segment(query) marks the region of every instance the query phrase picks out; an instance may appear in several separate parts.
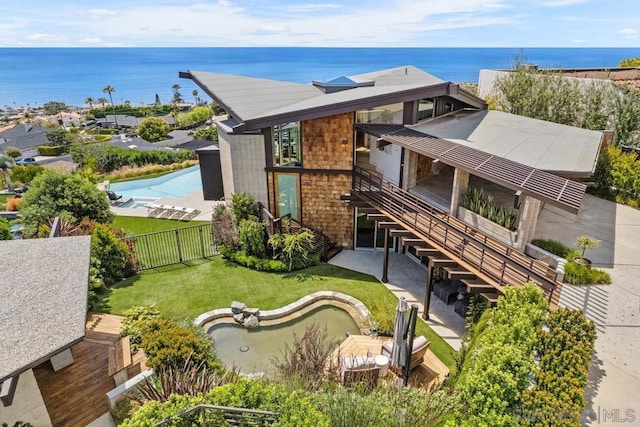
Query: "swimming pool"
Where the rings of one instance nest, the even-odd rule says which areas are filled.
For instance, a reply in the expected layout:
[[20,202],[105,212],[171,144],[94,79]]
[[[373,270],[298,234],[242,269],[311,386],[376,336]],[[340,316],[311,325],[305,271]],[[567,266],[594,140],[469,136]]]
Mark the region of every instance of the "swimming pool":
[[121,195],[125,198],[131,198],[151,203],[160,198],[182,198],[198,190],[202,191],[202,185],[199,166],[194,166],[154,178],[140,179],[122,182],[117,182],[110,184],[109,189],[114,192]]
[[347,332],[351,334],[359,334],[360,330],[354,319],[345,310],[332,306],[326,305],[315,309],[301,317],[278,325],[270,326],[261,326],[251,329],[247,329],[240,325],[228,323],[218,324],[210,327],[207,332],[214,340],[217,353],[223,363],[228,367],[234,366],[240,369],[242,373],[269,372],[272,368],[271,359],[275,357],[281,357],[285,344],[291,344],[294,331],[299,337],[303,335],[307,326],[315,322],[319,325],[322,332],[326,326],[328,339],[336,339],[339,343],[343,341]]

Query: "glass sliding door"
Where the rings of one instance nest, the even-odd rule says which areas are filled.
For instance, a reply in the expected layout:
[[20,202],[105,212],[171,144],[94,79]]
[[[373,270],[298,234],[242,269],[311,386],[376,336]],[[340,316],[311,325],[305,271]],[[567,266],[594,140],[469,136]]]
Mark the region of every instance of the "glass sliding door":
[[277,216],[280,217],[291,213],[291,218],[300,221],[300,202],[299,197],[300,193],[299,182],[299,174],[278,173],[275,175],[276,179],[276,202]]
[[[367,214],[359,212],[356,207],[355,246],[357,248],[384,248],[384,230],[379,228],[376,221],[367,220]],[[393,240],[390,240],[390,246],[393,246]]]

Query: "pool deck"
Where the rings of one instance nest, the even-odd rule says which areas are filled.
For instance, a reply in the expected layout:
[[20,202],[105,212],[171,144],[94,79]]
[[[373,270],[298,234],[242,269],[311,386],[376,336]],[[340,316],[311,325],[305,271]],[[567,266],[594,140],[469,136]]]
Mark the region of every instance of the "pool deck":
[[[210,221],[212,216],[213,210],[216,205],[225,202],[219,201],[211,201],[205,200],[201,189],[180,198],[160,198],[154,203],[162,205],[178,206],[188,208],[198,209],[201,213],[190,220],[199,221]],[[144,208],[123,208],[112,204],[111,211],[117,215],[123,216],[148,217],[148,210]]]

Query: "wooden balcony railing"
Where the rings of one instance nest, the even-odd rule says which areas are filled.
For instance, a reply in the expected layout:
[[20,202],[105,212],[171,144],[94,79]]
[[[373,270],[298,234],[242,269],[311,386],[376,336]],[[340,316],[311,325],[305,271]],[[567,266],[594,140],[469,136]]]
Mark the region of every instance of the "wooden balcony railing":
[[530,281],[537,283],[548,295],[556,289],[557,274],[555,268],[543,262],[532,258],[492,238],[432,205],[417,196],[406,191],[385,180],[377,174],[355,166],[353,176],[353,193],[400,225],[409,230],[462,265],[469,266],[473,270],[490,279],[500,291],[504,285],[520,285]]

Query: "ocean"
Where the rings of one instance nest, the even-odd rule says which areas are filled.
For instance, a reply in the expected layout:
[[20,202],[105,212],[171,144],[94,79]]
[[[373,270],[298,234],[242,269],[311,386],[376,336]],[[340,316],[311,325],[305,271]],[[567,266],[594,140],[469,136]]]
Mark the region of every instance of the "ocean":
[[0,48],[0,108],[23,106],[40,106],[51,100],[64,102],[68,105],[83,106],[86,98],[110,98],[101,90],[108,85],[114,86],[113,103],[129,102],[134,105],[153,103],[157,93],[163,103],[171,100],[173,84],[179,84],[181,93],[186,101],[193,101],[192,90],[198,90],[200,98],[209,99],[192,81],[178,78],[179,71],[195,70],[226,73],[280,80],[309,83],[313,80],[325,81],[336,77],[407,65],[414,65],[445,80],[457,82],[477,82],[479,70],[485,68],[511,68],[516,59],[543,67],[565,67],[576,68],[599,67],[615,67],[622,59],[640,56],[640,48],[357,48],[287,48]]

